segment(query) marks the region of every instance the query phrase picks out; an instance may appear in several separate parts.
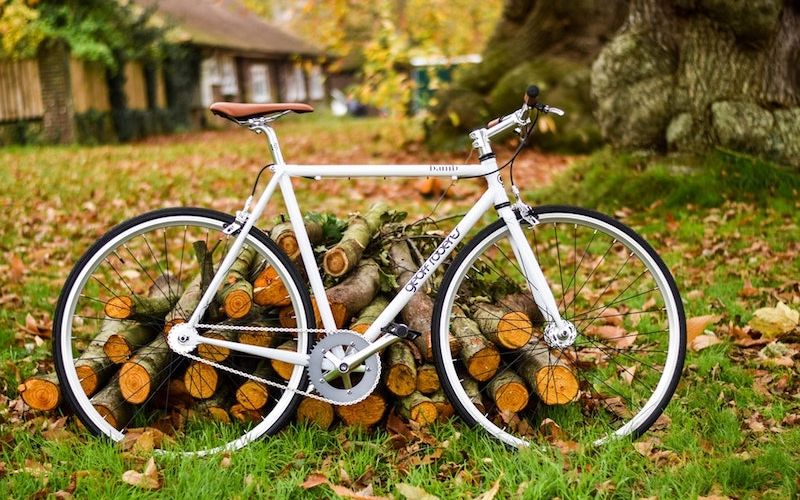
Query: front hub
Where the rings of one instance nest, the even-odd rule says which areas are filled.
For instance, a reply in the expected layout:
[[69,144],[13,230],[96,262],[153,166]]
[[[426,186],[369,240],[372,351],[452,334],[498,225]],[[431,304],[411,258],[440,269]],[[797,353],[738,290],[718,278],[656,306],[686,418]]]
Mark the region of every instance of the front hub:
[[565,320],[563,320],[559,323],[550,323],[545,327],[544,336],[545,341],[550,348],[564,349],[574,344],[577,335],[577,331],[573,323]]

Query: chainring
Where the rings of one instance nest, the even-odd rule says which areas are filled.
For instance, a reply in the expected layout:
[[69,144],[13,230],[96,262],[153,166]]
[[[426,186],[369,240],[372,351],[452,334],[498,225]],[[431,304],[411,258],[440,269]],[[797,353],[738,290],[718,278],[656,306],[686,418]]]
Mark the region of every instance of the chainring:
[[312,350],[309,357],[308,376],[317,393],[327,399],[339,404],[353,404],[366,398],[376,387],[380,378],[380,359],[377,353],[366,359],[361,366],[344,375],[340,375],[327,382],[324,377],[331,372],[338,372],[337,368],[325,369],[322,365],[331,366],[331,361],[325,357],[329,353],[340,359],[357,352],[369,346],[369,342],[358,334],[346,332],[338,332],[330,334],[318,342]]

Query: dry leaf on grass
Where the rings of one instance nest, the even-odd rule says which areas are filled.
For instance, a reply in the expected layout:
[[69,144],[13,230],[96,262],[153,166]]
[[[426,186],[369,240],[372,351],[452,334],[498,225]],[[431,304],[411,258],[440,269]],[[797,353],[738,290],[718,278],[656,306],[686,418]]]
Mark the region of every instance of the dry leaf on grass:
[[751,328],[760,332],[767,338],[776,338],[786,334],[794,330],[800,322],[800,312],[794,310],[790,308],[783,302],[779,302],[777,306],[773,308],[761,308],[755,311],[752,318],[748,324]]
[[439,497],[436,496],[429,493],[422,488],[405,483],[398,483],[395,487],[397,491],[406,500],[439,500]]
[[714,335],[699,335],[692,340],[689,344],[693,351],[699,351],[714,345],[721,343],[720,339]]
[[301,483],[300,487],[307,490],[327,483],[327,479],[324,475],[316,473],[311,473],[306,479],[303,483]]
[[719,322],[722,317],[721,315],[704,315],[686,319],[687,335],[687,343],[691,344],[696,337],[702,334],[709,325]]
[[500,484],[503,475],[501,472],[500,478],[499,476],[490,489],[477,496],[472,499],[474,500],[493,500],[499,492]]
[[122,481],[128,484],[142,489],[157,490],[161,488],[161,483],[154,459],[151,457],[147,463],[142,473],[134,470],[129,470],[123,473],[122,477]]

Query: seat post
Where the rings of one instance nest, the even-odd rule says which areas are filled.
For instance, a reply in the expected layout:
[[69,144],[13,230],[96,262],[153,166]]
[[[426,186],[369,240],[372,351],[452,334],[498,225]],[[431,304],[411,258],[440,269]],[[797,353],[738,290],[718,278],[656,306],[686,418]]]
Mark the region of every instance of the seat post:
[[268,145],[272,154],[273,160],[276,165],[283,165],[285,164],[275,131],[274,129],[265,123],[260,123],[255,125],[250,126],[250,129],[259,134],[262,133],[266,136]]

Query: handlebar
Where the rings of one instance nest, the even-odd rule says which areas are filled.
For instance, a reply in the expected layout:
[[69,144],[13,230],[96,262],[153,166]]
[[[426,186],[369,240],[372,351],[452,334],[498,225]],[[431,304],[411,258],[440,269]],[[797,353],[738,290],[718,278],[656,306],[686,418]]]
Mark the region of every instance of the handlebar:
[[[535,101],[541,90],[535,85],[529,85],[523,98],[524,104],[520,109],[513,113],[503,117],[499,117],[486,124],[487,133],[490,137],[498,134],[514,126],[519,126],[524,125],[529,122],[527,115],[529,109],[536,109],[541,112],[554,114],[558,116],[564,116],[565,112],[562,109]],[[504,127],[498,127],[503,123]],[[510,118],[511,122],[506,123]]]

